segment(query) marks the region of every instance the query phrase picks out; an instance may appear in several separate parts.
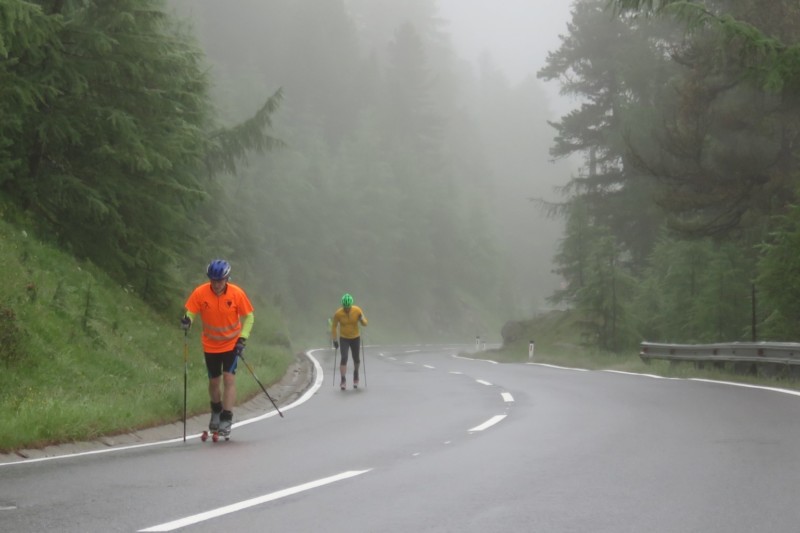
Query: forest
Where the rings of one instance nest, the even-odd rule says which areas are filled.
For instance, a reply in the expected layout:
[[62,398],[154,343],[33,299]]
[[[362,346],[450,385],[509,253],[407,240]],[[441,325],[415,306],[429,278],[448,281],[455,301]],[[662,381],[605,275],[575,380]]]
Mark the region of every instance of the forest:
[[560,48],[550,53],[539,78],[560,80],[562,92],[581,96],[582,105],[553,124],[557,132],[551,153],[555,158],[578,153],[585,164],[565,187],[566,201],[542,207],[566,217],[566,230],[554,262],[567,284],[551,297],[578,310],[588,341],[602,348],[616,351],[643,339],[682,343],[757,340],[794,341],[798,336],[798,268],[797,153],[800,53],[795,30],[800,22],[800,7],[794,2],[708,1],[704,2],[621,0],[578,2]]
[[[610,352],[629,349],[641,341],[692,342],[796,339],[800,329],[800,213],[797,206],[800,73],[800,9],[796,2],[716,1],[576,0],[560,46],[548,54],[544,67],[521,83],[510,83],[488,58],[476,69],[457,56],[435,2],[423,0],[242,0],[231,4],[204,0],[0,0],[0,202],[13,204],[35,223],[41,236],[97,266],[171,320],[179,314],[187,287],[199,280],[210,258],[225,257],[234,265],[234,275],[261,304],[279,310],[294,338],[320,338],[342,292],[351,292],[363,306],[382,341],[465,339],[497,336],[503,323],[556,308],[574,313],[584,344]],[[553,81],[577,106],[556,118],[541,85]]]

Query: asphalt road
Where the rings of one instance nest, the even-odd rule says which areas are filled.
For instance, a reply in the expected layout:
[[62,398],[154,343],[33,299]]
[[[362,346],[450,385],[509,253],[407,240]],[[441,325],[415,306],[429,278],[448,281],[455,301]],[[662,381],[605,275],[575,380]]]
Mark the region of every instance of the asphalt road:
[[360,390],[339,391],[331,375],[334,365],[330,349],[309,353],[318,363],[312,387],[287,406],[281,419],[267,406],[247,419],[242,414],[229,442],[203,443],[193,434],[186,443],[178,439],[41,458],[0,463],[0,531],[19,532],[201,531],[360,532],[796,532],[800,516],[795,500],[800,483],[799,399],[794,393],[689,380],[671,380],[607,372],[587,372],[529,364],[503,365],[459,356],[466,346],[367,347],[367,366]]

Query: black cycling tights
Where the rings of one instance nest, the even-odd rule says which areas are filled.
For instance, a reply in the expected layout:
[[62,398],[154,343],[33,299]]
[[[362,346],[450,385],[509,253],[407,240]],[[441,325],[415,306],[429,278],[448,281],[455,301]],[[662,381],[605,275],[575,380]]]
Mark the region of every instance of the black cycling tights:
[[341,358],[341,365],[343,366],[347,365],[348,359],[348,351],[352,351],[352,355],[355,365],[360,365],[360,336],[352,339],[343,338],[339,338]]

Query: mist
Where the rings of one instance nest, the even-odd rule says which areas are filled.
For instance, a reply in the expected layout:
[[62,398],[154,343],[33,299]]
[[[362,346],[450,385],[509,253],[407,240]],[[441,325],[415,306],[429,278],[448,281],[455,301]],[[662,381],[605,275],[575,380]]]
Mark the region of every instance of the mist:
[[559,281],[552,271],[552,259],[564,228],[561,220],[547,219],[528,198],[559,200],[555,188],[570,180],[569,164],[552,161],[548,153],[554,133],[546,121],[558,119],[560,103],[554,90],[534,77],[568,20],[568,8],[555,1],[541,3],[440,0],[397,2],[392,0],[308,1],[303,2],[248,0],[222,6],[210,0],[173,0],[170,4],[191,24],[210,63],[214,101],[221,119],[230,125],[247,117],[270,95],[281,90],[281,104],[274,116],[272,132],[286,147],[251,159],[247,168],[224,184],[233,201],[230,223],[241,228],[242,242],[229,244],[236,250],[250,289],[264,295],[282,309],[295,337],[319,337],[342,292],[351,292],[370,318],[372,332],[383,340],[456,340],[478,336],[497,339],[503,322],[540,313]]
[[265,319],[270,337],[279,345],[328,343],[327,321],[346,291],[369,316],[368,343],[496,339],[513,326],[533,330],[552,318],[572,341],[612,352],[636,348],[642,338],[692,342],[797,337],[797,299],[791,289],[798,243],[797,128],[798,67],[793,54],[799,23],[796,2],[774,2],[768,10],[752,10],[749,2],[722,3],[698,18],[697,4],[674,11],[646,2],[583,0],[565,4],[439,0],[164,0],[143,11],[135,1],[118,10],[107,2],[59,3],[52,12],[22,1],[6,33],[7,100],[0,143],[3,192],[20,209],[34,213],[43,233],[79,258],[90,261],[163,314],[178,313],[186,286],[212,258],[225,258]]

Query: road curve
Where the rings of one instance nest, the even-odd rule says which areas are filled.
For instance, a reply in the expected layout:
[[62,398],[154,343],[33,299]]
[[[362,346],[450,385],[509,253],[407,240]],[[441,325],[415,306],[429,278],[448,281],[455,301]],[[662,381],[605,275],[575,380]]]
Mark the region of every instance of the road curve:
[[800,474],[798,398],[792,393],[693,380],[671,380],[609,372],[587,372],[530,364],[497,364],[462,356],[465,346],[419,346],[368,347],[362,389],[339,391],[330,375],[335,365],[330,349],[310,352],[308,356],[319,364],[308,394],[281,418],[267,415],[237,427],[230,443],[172,442],[93,455],[69,456],[54,460],[0,465],[0,531],[278,531],[309,532],[506,531],[679,532],[796,531],[800,516],[793,501]]

